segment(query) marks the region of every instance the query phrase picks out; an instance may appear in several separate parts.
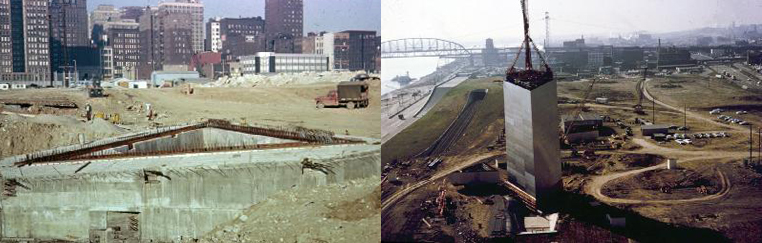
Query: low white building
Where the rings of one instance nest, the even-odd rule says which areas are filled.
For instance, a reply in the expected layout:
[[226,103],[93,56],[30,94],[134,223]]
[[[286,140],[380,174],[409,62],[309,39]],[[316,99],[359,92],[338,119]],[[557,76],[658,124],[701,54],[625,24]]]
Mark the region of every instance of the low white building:
[[315,72],[330,71],[330,64],[328,56],[317,54],[296,54],[286,53],[260,52],[255,55],[245,56],[240,57],[241,68],[243,75],[274,73],[284,73]]
[[135,89],[143,89],[148,88],[148,82],[146,81],[129,81],[128,84],[128,88]]

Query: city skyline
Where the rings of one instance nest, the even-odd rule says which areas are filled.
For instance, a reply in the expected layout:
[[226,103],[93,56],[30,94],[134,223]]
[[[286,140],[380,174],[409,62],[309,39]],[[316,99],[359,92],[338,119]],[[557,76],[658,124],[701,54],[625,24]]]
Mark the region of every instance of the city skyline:
[[[381,31],[381,23],[377,20],[381,18],[380,8],[381,8],[380,0],[366,0],[362,1],[342,0],[312,0],[304,2],[304,35],[310,32],[319,32],[323,31],[332,32],[337,32],[347,30],[373,30],[379,32]],[[211,18],[219,17],[223,18],[256,17],[265,17],[265,0],[224,0],[222,1],[201,1],[204,5],[204,21],[206,22]],[[157,6],[160,1],[156,0],[149,0],[139,4],[133,2],[129,2],[113,0],[91,0],[87,2],[88,8],[88,12],[92,12],[98,5],[105,5],[110,4],[116,7],[133,6]],[[221,2],[231,6],[235,6],[235,8],[229,8],[221,4]],[[352,21],[347,21],[347,19],[352,19]]]

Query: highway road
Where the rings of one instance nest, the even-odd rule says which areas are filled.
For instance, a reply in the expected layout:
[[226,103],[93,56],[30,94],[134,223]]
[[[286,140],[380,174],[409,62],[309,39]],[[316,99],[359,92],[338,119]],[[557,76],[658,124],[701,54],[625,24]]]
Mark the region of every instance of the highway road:
[[[404,119],[400,119],[399,116],[390,116],[401,110],[399,105],[395,103],[394,98],[387,102],[389,105],[384,107],[384,111],[382,117],[381,131],[382,133],[382,143],[384,143],[415,122],[438,103],[441,99],[451,88],[456,86],[468,79],[468,77],[455,77],[437,86],[429,86],[415,87],[416,90],[421,90],[424,94],[428,92],[427,90],[434,90],[424,98],[416,101],[411,105],[400,112]],[[407,92],[412,94],[413,91]]]

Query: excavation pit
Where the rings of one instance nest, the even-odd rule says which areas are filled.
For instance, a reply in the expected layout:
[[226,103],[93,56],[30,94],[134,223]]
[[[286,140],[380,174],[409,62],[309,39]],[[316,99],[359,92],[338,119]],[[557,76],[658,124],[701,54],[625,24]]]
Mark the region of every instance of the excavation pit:
[[175,242],[199,238],[220,224],[232,220],[249,207],[280,191],[297,187],[312,187],[377,176],[380,171],[380,147],[374,139],[339,137],[329,132],[302,128],[281,128],[235,125],[221,121],[209,121],[203,123],[165,128],[108,139],[82,145],[76,145],[8,158],[0,161],[0,171],[3,180],[2,213],[2,241],[24,239],[47,241],[90,241],[107,238],[126,238],[139,242]]

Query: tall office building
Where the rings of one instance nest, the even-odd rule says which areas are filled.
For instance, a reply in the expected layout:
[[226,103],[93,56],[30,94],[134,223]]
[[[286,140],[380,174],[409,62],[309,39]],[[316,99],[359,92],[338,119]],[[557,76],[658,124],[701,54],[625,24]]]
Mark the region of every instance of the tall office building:
[[205,49],[206,51],[219,52],[222,50],[222,34],[220,28],[220,24],[221,18],[218,17],[214,18],[210,18],[206,25],[206,30]]
[[49,4],[47,0],[1,0],[0,5],[0,70],[2,74],[1,81],[45,81],[50,80],[50,29],[48,17]]
[[302,49],[301,39],[303,35],[303,0],[265,0],[265,30],[267,34],[267,50],[279,53],[301,53]]
[[121,17],[120,15],[121,19],[125,20],[129,19],[133,20],[137,22],[142,15],[143,15],[145,11],[145,7],[141,6],[125,6],[120,9]]
[[149,9],[140,19],[139,27],[140,35],[140,46],[141,60],[139,66],[138,74],[139,78],[144,79],[149,78],[152,72],[158,70],[170,70],[182,67],[186,70],[194,53],[192,38],[194,34],[193,27],[194,17],[187,14],[153,9]]
[[[117,21],[121,19],[122,13],[112,5],[98,5],[95,10],[90,13],[89,20],[89,32],[91,35],[91,39],[97,39],[99,33],[93,33],[94,28],[99,28],[95,26],[101,26],[105,23],[113,21]],[[95,29],[96,32],[99,32],[100,30]]]
[[0,73],[9,73],[13,72],[13,66],[12,43],[11,38],[12,40],[11,17],[11,8],[10,1],[6,0],[0,0]]
[[158,10],[161,12],[174,13],[189,16],[191,23],[191,40],[193,53],[204,51],[204,6],[200,0],[177,0],[174,2],[163,2],[159,3]]
[[86,0],[51,0],[50,3],[51,37],[54,42],[60,42],[64,46],[72,47],[75,46],[87,46],[90,44],[88,30],[88,17]]
[[82,47],[90,46],[91,43],[88,25],[88,15],[87,11],[86,0],[51,0],[49,9],[50,13],[51,35],[50,43],[51,61],[51,69],[55,72],[62,72],[66,73],[73,72],[77,69],[76,62],[73,61],[75,56],[81,55],[83,53],[74,53],[75,51],[84,50]]
[[128,78],[133,79],[137,78],[138,66],[140,60],[141,42],[139,26],[136,22],[124,21],[126,22],[110,22],[105,24],[104,29],[104,36],[103,41],[105,50],[101,54],[103,59],[109,59],[103,62],[110,61],[110,63],[105,63],[103,73],[104,79],[111,78]]

